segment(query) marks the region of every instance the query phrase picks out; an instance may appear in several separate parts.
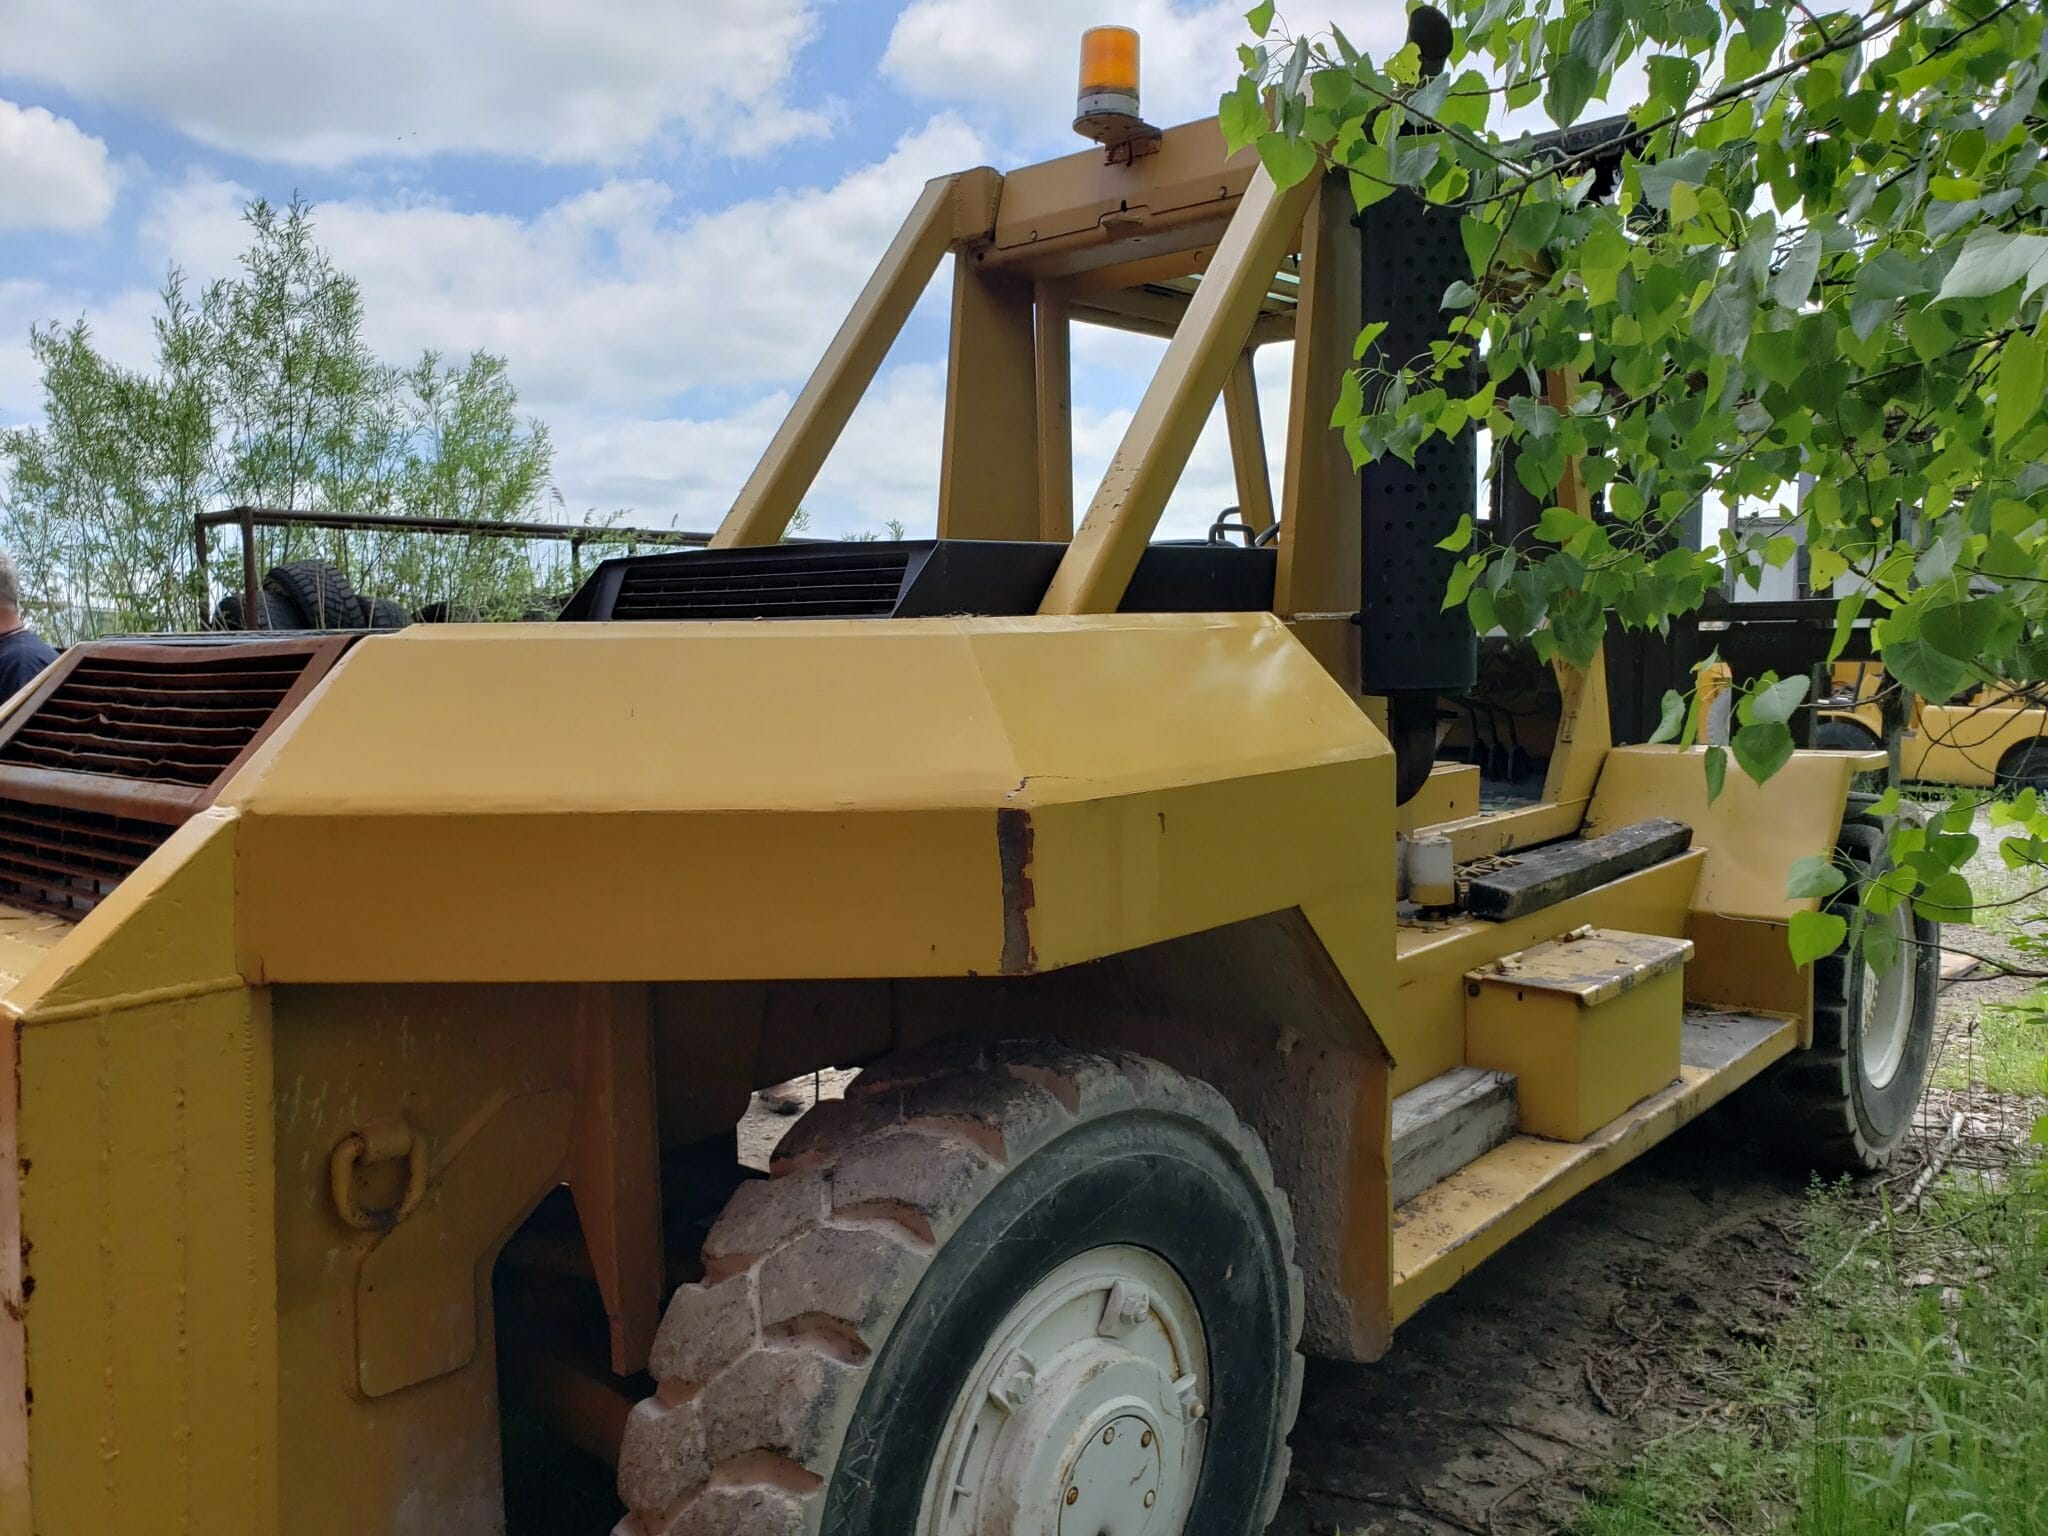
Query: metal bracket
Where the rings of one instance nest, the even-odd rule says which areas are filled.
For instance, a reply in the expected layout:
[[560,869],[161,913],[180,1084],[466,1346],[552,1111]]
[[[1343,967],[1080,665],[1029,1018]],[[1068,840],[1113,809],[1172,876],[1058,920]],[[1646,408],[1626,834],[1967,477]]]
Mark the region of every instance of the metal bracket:
[[[363,1231],[389,1231],[417,1209],[427,1190],[427,1159],[425,1142],[403,1118],[394,1116],[373,1123],[341,1140],[330,1156],[330,1187],[337,1212],[350,1226]],[[357,1198],[353,1176],[359,1168],[402,1159],[406,1164],[406,1179],[402,1195],[394,1206],[381,1209],[366,1208]]]

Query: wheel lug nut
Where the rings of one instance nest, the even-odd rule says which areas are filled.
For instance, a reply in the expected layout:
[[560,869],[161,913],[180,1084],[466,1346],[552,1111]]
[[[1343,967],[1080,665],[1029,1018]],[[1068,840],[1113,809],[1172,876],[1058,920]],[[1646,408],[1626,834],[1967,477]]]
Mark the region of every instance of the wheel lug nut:
[[1113,1425],[1105,1428],[1103,1434],[1103,1444],[1111,1444],[1115,1438],[1115,1429]]
[[1141,1446],[1149,1447],[1153,1444],[1154,1438],[1154,1434],[1152,1430],[1148,1429],[1141,1433]]
[[1149,1509],[1153,1507],[1156,1501],[1156,1492],[1152,1491],[1147,1491],[1144,1495],[1143,1500],[1143,1504],[1145,1508]]
[[1065,1502],[1070,1506],[1076,1503],[1079,1497],[1079,1491],[1077,1486],[1069,1486],[1066,1491],[1065,1498]]

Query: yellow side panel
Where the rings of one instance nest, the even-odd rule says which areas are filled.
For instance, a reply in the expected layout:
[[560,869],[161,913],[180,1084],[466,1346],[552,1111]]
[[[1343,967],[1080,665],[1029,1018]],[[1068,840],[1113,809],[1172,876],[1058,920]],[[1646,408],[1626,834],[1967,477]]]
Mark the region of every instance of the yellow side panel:
[[10,1023],[0,1037],[0,1536],[30,1536],[32,1525],[30,1498],[26,1365],[24,1261],[20,1215],[19,1106],[19,1030]]
[[1265,912],[1315,905],[1376,913],[1357,932],[1323,937],[1354,984],[1364,985],[1389,946],[1392,882],[1385,739],[1285,627],[1266,614],[433,628],[362,641],[222,796],[240,812],[241,969],[255,981],[559,981],[879,977],[1011,973],[1089,959]]
[[1701,749],[1632,745],[1610,751],[1588,812],[1585,833],[1596,836],[1655,816],[1682,820],[1694,829],[1693,847],[1707,851],[1693,908],[1736,916],[1784,921],[1795,911],[1815,909],[1816,898],[1789,898],[1783,893],[1791,866],[1802,856],[1829,854],[1834,847],[1853,774],[1868,766],[1866,753],[1799,752],[1762,787],[1730,763],[1721,795],[1709,804]]
[[1404,833],[1477,814],[1480,809],[1481,775],[1477,765],[1437,761],[1416,795],[1396,809],[1396,828]]
[[[1104,800],[1033,808],[1032,935],[1036,968],[1049,968],[1297,906],[1313,912],[1327,899],[1354,895],[1352,942],[1384,959],[1392,947],[1393,870],[1384,817],[1372,812],[1391,798],[1391,759],[1382,758]],[[1372,992],[1387,982],[1384,963],[1359,998],[1373,1012]]]
[[921,813],[614,815],[367,817],[246,815],[242,829],[244,888],[266,894],[243,908],[243,964],[253,979],[272,981],[592,981],[993,973],[1001,968],[1003,928],[994,813],[953,809]]
[[24,1027],[21,1045],[23,1236],[28,1249],[27,1371],[36,1529],[46,1533],[204,1530],[210,1533],[267,1533],[276,1530],[276,1355],[268,1017],[237,990],[159,1001],[117,1013]]

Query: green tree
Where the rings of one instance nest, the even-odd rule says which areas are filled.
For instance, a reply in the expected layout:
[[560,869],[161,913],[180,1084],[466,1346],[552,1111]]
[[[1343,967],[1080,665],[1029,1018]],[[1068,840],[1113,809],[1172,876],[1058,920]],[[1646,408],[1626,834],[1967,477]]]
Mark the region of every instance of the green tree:
[[[29,342],[43,375],[44,422],[0,435],[0,541],[17,555],[38,626],[60,643],[106,632],[190,628],[209,599],[192,543],[193,514],[242,504],[348,513],[417,513],[460,521],[532,519],[550,503],[551,448],[545,426],[522,417],[505,360],[480,350],[457,365],[429,352],[407,368],[380,362],[364,342],[361,289],[315,241],[311,207],[297,200],[280,209],[259,199],[244,212],[250,238],[238,271],[193,293],[175,268],[163,287],[154,370],[127,370],[98,351],[87,322],[34,327]],[[336,533],[291,528],[262,534],[261,564],[316,554],[335,560],[365,589],[413,606],[441,600],[460,613],[517,617],[572,580],[559,548],[498,538]],[[236,562],[224,559],[215,577],[233,586]]]
[[[1849,573],[1861,578],[1837,606],[1836,652],[1864,619],[1892,677],[1920,695],[1943,699],[1975,683],[2036,683],[2048,669],[2048,420],[2042,379],[2048,355],[2048,166],[2043,166],[2048,40],[2037,0],[1883,0],[1853,8],[1727,0],[1450,0],[1456,40],[1448,67],[1426,78],[1414,43],[1376,63],[1338,32],[1276,31],[1271,3],[1253,8],[1240,81],[1220,106],[1226,138],[1257,150],[1283,185],[1329,165],[1344,173],[1361,208],[1404,190],[1457,217],[1472,271],[1443,295],[1447,336],[1422,357],[1378,358],[1367,337],[1335,418],[1360,463],[1478,423],[1545,511],[1528,538],[1490,543],[1466,522],[1446,544],[1459,555],[1445,603],[1573,662],[1589,660],[1612,614],[1629,626],[1659,627],[1722,584],[1791,557],[1797,519],[1818,588]],[[1964,810],[1898,836],[1901,871],[1864,895],[1867,909],[1914,899],[1946,919],[1969,916],[1952,871],[1975,846]],[[1731,753],[1760,782],[1785,761],[1806,683],[1762,678],[1740,702]],[[1794,507],[1787,524],[1693,550],[1672,534],[1701,500]],[[1522,125],[1575,125],[1596,100],[1627,115],[1598,149],[1545,151]],[[2041,863],[2048,822],[2027,814],[2004,846],[2009,861]],[[1557,489],[1574,456],[1606,509],[1596,520]],[[1593,197],[1596,158],[1624,149],[1613,199]],[[1693,740],[1698,710],[1667,699],[1665,735]],[[1572,380],[1566,397],[1545,398],[1545,375]],[[1728,760],[1708,750],[1710,785]]]

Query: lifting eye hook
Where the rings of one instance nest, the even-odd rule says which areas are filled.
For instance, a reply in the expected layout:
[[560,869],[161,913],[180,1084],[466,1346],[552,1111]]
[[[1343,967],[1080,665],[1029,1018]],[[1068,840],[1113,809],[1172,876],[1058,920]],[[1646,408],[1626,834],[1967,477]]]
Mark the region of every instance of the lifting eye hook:
[[[417,1208],[425,1194],[427,1178],[426,1143],[402,1118],[394,1117],[374,1123],[345,1137],[335,1148],[330,1159],[330,1183],[336,1211],[351,1227],[366,1231],[388,1232]],[[364,1208],[355,1197],[354,1176],[357,1167],[401,1159],[406,1163],[406,1184],[397,1205],[389,1208],[374,1210]]]

